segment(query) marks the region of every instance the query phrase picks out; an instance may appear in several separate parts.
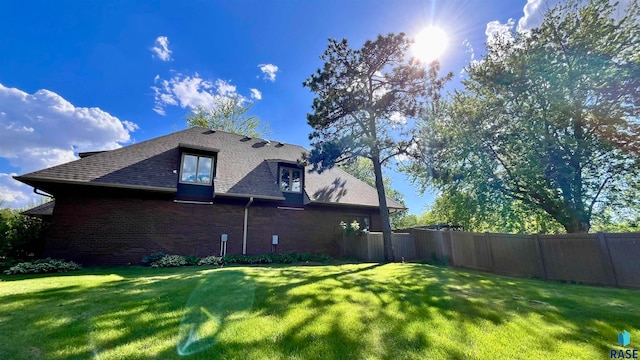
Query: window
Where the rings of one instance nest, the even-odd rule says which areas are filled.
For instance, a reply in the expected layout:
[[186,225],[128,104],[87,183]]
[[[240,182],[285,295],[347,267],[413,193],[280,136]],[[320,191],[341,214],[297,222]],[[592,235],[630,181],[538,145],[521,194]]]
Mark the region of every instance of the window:
[[289,192],[295,192],[300,193],[302,190],[302,172],[300,169],[284,168],[280,168],[280,187],[282,191]]
[[180,177],[180,181],[184,183],[190,183],[207,185],[212,183],[213,165],[213,158],[208,156],[202,156],[190,154],[183,154],[181,173]]

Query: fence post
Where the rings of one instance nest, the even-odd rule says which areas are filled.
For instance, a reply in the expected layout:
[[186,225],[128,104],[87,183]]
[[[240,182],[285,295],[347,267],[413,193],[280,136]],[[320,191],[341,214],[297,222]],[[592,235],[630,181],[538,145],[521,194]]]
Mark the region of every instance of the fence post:
[[539,234],[534,234],[534,239],[536,243],[539,256],[539,260],[542,268],[543,280],[548,280],[546,265],[544,259],[544,254],[542,250]]
[[617,287],[619,287],[615,266],[612,260],[607,239],[606,234],[602,232],[598,232],[597,235],[599,244],[601,249],[602,249],[605,267],[609,267],[613,276],[614,284]]
[[490,265],[491,272],[495,274],[495,268],[493,254],[492,248],[491,239],[488,232],[485,232],[485,239],[486,245],[488,248],[489,255]]
[[[442,238],[448,238],[449,249],[450,247],[449,259],[450,265],[456,267],[454,244],[452,233],[452,231],[445,231],[444,233],[448,234],[446,235],[448,236]],[[446,247],[446,243],[445,241],[445,245]]]

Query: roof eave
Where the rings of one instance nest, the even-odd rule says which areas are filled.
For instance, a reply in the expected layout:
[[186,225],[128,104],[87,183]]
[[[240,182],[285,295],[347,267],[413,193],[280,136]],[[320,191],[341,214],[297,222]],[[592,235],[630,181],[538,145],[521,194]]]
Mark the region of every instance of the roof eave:
[[[336,206],[344,206],[355,207],[364,208],[379,209],[378,205],[359,204],[349,203],[333,202],[321,201],[311,201],[307,204],[323,205]],[[389,209],[401,210],[405,210],[407,208],[400,208],[393,206],[388,206]]]
[[245,198],[247,199],[252,198],[262,200],[284,201],[286,199],[283,197],[274,196],[260,195],[253,194],[237,193],[215,192],[215,196],[227,197],[238,198]]
[[165,193],[176,193],[177,188],[151,186],[127,184],[109,183],[98,182],[82,181],[63,179],[59,179],[38,177],[18,176],[14,176],[15,179],[33,187],[38,187],[37,183],[63,184],[85,186],[100,187],[124,189],[137,190],[142,190]]

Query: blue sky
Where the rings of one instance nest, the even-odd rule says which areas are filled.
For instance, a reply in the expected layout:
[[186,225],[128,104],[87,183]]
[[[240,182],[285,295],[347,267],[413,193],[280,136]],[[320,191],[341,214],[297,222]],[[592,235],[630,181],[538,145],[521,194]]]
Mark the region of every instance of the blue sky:
[[[206,105],[216,96],[240,95],[254,102],[252,112],[270,125],[273,140],[309,146],[306,113],[310,111],[313,95],[301,83],[322,64],[319,57],[327,45],[327,38],[347,38],[353,47],[360,47],[364,41],[389,32],[404,32],[413,37],[428,25],[437,25],[447,33],[448,47],[440,59],[443,71],[453,71],[457,76],[448,88],[458,87],[462,70],[472,58],[481,59],[487,35],[510,27],[529,28],[539,23],[541,10],[558,2],[537,0],[385,1],[376,0],[310,1],[283,0],[279,1],[26,1],[6,2],[0,14],[0,198],[5,205],[20,207],[34,200],[32,189],[13,180],[11,176],[74,160],[77,152],[110,149],[145,140],[186,128],[185,116],[196,105]],[[411,213],[420,214],[433,200],[434,193],[418,194],[404,176],[391,168],[386,170],[393,180],[394,186],[404,194]]]

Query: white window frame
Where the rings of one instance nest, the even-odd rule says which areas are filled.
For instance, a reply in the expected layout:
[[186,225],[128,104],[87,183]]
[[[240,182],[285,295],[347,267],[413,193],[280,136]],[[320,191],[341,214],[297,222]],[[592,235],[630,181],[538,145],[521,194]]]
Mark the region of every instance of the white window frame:
[[[191,153],[183,152],[182,154],[180,166],[179,182],[183,184],[195,185],[206,186],[211,186],[214,180],[213,175],[216,162],[215,156],[210,155],[212,156]],[[206,183],[194,181],[183,181],[182,178],[184,167],[184,161],[186,155],[198,157],[197,158],[195,172],[195,178],[197,179],[200,162],[200,158],[206,158],[211,159],[211,167],[209,175],[210,182]]]
[[[289,167],[280,167],[279,174],[278,183],[279,187],[282,192],[298,194],[302,193],[303,189],[303,178],[304,174],[303,170],[299,168]],[[289,175],[289,188],[293,190],[293,172],[297,170],[300,174],[300,191],[288,190],[284,190],[282,187],[282,175],[284,170],[288,171]]]

